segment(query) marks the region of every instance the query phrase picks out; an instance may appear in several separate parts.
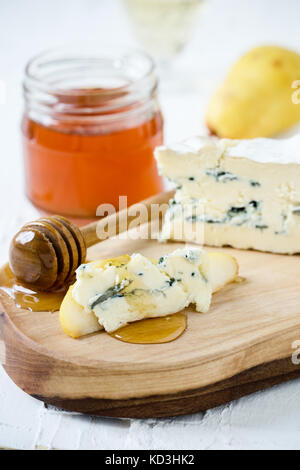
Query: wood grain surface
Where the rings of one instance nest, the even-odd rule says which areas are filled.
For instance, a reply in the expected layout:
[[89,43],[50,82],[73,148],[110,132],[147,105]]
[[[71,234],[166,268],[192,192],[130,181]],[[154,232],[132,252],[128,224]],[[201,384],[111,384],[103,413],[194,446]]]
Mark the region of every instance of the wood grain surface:
[[[300,366],[292,363],[293,342],[300,339],[300,268],[299,257],[268,254],[251,251],[241,251],[227,248],[222,250],[234,255],[239,262],[241,275],[246,277],[246,282],[239,284],[232,284],[215,294],[210,311],[206,314],[198,314],[191,308],[186,309],[188,316],[188,329],[177,341],[160,345],[138,345],[119,342],[103,332],[75,340],[65,335],[60,326],[57,313],[33,312],[16,308],[13,301],[5,294],[1,292],[0,339],[0,361],[13,381],[26,392],[44,401],[69,410],[106,416],[139,417],[154,417],[186,414],[213,407],[250,393],[300,376]],[[133,234],[143,236],[149,228],[144,227],[105,241],[89,249],[88,259],[106,258],[126,253],[138,252],[154,257],[173,250],[182,245],[178,243],[159,244],[156,240],[132,239]],[[210,251],[219,251],[213,248],[206,248]]]

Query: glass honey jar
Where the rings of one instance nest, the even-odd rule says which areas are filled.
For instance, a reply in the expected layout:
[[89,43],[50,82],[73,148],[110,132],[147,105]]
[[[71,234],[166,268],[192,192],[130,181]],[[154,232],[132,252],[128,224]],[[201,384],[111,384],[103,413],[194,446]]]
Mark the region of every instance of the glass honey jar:
[[153,61],[147,54],[136,50],[108,49],[102,51],[83,48],[56,50],[44,53],[31,60],[26,67],[23,85],[25,102],[25,108],[22,124],[23,147],[27,196],[37,208],[49,213],[58,213],[74,218],[92,218],[96,216],[97,205],[110,203],[118,210],[119,195],[127,196],[128,206],[163,190],[162,180],[158,174],[153,154],[154,147],[163,143],[163,120],[157,97],[158,82]]

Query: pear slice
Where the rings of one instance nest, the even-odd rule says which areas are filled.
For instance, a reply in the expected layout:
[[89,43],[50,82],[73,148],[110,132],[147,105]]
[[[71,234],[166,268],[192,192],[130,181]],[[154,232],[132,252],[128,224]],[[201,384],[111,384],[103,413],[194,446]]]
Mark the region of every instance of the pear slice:
[[212,285],[212,292],[214,293],[218,291],[226,285],[232,282],[238,277],[239,267],[236,259],[228,254],[221,252],[208,252],[202,266],[202,272]]
[[93,312],[86,312],[83,307],[76,302],[72,296],[72,292],[73,286],[70,286],[67,293],[64,298],[60,308],[60,313],[59,317],[61,325],[65,333],[71,337],[76,338],[101,330],[102,328]]

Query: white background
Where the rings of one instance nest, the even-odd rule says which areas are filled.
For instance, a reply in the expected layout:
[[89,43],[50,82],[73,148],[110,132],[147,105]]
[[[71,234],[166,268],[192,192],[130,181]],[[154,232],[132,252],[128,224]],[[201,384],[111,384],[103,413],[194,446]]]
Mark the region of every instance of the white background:
[[[0,447],[20,448],[117,449],[250,449],[271,448],[300,449],[300,380],[259,393],[207,412],[173,419],[149,420],[122,420],[77,416],[50,409],[45,409],[43,404],[26,395],[14,385],[0,367]],[[0,222],[0,262],[6,261],[9,240],[19,226],[37,214],[26,200],[23,193],[22,162],[19,125],[22,111],[21,81],[23,68],[27,60],[41,50],[72,41],[95,41],[100,46],[117,43],[136,45],[119,0],[0,0]],[[162,83],[161,100],[166,121],[166,140],[170,142],[201,132],[205,106],[217,83],[221,81],[230,65],[244,51],[257,44],[278,44],[300,50],[300,0],[208,0],[200,18],[193,39],[170,73],[169,83]],[[4,98],[1,93],[3,82],[6,89]]]

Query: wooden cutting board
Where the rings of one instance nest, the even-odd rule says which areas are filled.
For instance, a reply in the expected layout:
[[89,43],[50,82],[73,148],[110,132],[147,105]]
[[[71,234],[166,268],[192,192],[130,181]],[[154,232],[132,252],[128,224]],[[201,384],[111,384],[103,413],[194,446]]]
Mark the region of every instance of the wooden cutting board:
[[[235,256],[239,262],[241,275],[246,277],[246,282],[239,284],[232,284],[215,294],[208,314],[198,314],[191,308],[186,309],[188,316],[188,326],[186,332],[174,342],[158,345],[139,345],[123,343],[102,332],[75,340],[65,335],[60,326],[57,313],[33,312],[16,308],[12,300],[5,294],[0,294],[2,306],[0,317],[0,361],[13,381],[27,393],[47,403],[69,410],[105,416],[130,417],[161,417],[192,413],[219,405],[242,396],[300,376],[300,366],[292,363],[293,342],[300,341],[300,266],[299,257],[268,254],[251,251],[240,251],[227,248],[223,250]],[[107,240],[89,249],[88,259],[108,258],[126,253],[138,252],[154,257],[173,250],[182,245],[178,243],[161,244],[154,240],[133,240],[124,234],[119,238]]]

